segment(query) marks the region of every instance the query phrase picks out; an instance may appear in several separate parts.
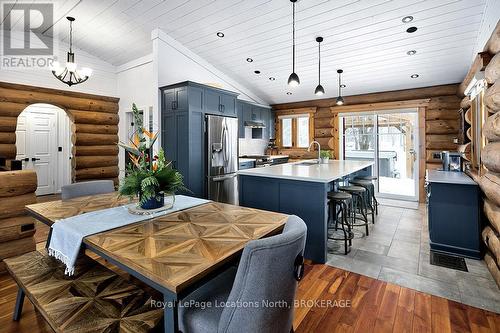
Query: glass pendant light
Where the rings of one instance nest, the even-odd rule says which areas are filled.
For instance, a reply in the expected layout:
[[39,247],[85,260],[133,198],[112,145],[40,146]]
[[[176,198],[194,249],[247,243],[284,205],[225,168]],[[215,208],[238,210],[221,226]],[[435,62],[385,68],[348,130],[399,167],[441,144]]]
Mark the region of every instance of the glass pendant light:
[[336,105],[340,105],[339,106],[344,104],[344,100],[341,93],[342,86],[341,79],[341,75],[343,72],[343,70],[342,69],[338,69],[337,71],[339,78],[339,86],[338,88],[339,94],[336,100]]
[[293,8],[293,12],[292,19],[293,19],[292,26],[292,31],[293,29],[292,36],[292,75],[291,73],[288,79],[288,85],[295,87],[299,85],[300,84],[300,80],[298,76],[295,72],[295,4],[298,0],[290,0],[292,3]]
[[316,40],[318,43],[318,85],[315,90],[315,95],[320,96],[322,96],[325,92],[323,87],[321,84],[321,51],[320,46],[323,39],[322,37],[317,37]]

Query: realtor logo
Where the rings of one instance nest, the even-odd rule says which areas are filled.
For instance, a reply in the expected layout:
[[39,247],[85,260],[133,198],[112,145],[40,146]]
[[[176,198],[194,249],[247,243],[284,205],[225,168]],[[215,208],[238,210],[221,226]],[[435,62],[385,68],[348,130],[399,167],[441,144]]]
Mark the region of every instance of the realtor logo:
[[19,69],[21,68],[30,69],[34,68],[38,69],[51,67],[53,61],[54,49],[54,3],[37,3],[7,2],[2,4],[2,12],[4,19],[1,23],[2,40],[1,53],[1,69],[7,69],[11,68]]

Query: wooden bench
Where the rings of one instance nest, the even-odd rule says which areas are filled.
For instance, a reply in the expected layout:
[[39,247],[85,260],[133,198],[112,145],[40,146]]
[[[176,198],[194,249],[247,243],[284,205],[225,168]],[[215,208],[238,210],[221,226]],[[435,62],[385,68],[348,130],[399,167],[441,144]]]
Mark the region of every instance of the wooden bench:
[[64,274],[64,265],[48,255],[46,250],[32,252],[5,260],[7,268],[19,287],[14,316],[14,320],[19,320],[25,294],[55,332],[138,332],[136,333],[162,330],[163,308],[152,308],[151,303],[152,297],[145,291],[114,272],[88,257],[84,256],[78,260],[74,276],[69,277]]

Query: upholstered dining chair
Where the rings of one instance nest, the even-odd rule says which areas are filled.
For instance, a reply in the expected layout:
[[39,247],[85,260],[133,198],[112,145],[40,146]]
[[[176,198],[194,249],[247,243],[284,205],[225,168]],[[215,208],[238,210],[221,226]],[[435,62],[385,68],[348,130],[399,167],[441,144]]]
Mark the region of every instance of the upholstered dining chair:
[[[303,220],[296,216],[290,216],[281,234],[258,240],[250,241],[244,248],[238,268],[229,269],[205,284],[182,300],[179,309],[179,329],[184,333],[211,332],[226,333],[235,332],[239,333],[254,332],[267,333],[292,332],[294,302],[297,285],[297,281],[301,279],[304,267],[302,254],[304,250],[307,228]],[[195,302],[203,302],[206,307],[187,306]]]
[[102,194],[114,192],[114,182],[111,180],[98,180],[92,181],[80,182],[62,186],[61,190],[62,192],[61,196],[62,200],[66,200],[77,197],[99,194]]

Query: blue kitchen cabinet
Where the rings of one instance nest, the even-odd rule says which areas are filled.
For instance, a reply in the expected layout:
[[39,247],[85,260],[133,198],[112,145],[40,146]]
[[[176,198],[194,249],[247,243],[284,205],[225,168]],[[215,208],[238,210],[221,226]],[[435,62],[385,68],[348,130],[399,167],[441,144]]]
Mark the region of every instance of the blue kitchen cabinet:
[[[480,238],[481,228],[480,191],[478,185],[471,180],[465,179],[466,183],[447,182],[439,173],[446,177],[446,171],[433,171],[431,176],[427,180],[428,220],[430,244],[432,250],[458,256],[463,256],[478,259],[482,257],[482,247]],[[455,178],[458,178],[458,172],[456,172]],[[468,178],[464,173],[463,176]]]
[[244,123],[247,121],[253,121],[260,122],[264,123],[266,127],[263,129],[255,129],[254,131],[259,133],[259,137],[251,136],[254,138],[264,139],[266,140],[274,136],[274,121],[272,113],[270,108],[265,106],[241,100],[238,100],[237,105],[238,112],[239,132],[239,138],[245,138],[245,128]]
[[161,146],[165,150],[166,158],[172,162],[174,167],[183,175],[186,187],[197,197],[206,197],[205,170],[205,114],[216,114],[228,116],[236,116],[236,98],[237,94],[227,91],[202,85],[194,82],[188,81],[160,88],[162,100],[161,121]]

